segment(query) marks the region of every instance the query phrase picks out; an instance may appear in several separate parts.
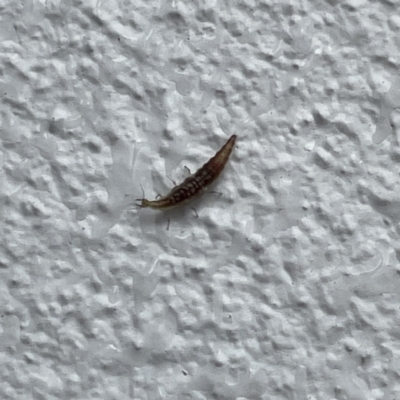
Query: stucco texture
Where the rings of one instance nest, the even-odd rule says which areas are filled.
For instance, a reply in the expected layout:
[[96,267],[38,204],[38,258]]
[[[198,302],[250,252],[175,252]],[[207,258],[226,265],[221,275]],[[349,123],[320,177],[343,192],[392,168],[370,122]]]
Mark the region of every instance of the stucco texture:
[[[92,400],[400,400],[400,136],[400,14],[396,0],[350,0],[172,1],[6,0],[0,2],[0,400]],[[139,208],[137,199],[161,197],[204,164],[235,133],[238,141],[224,171],[211,191],[187,206],[166,211]]]

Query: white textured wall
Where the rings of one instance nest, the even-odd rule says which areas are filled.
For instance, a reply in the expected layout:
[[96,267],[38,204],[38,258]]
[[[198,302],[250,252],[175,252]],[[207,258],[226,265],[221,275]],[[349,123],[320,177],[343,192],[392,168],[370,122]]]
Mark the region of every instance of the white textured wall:
[[[400,14],[397,1],[349,0],[174,1],[6,0],[0,4],[0,87],[1,115],[0,174],[0,398],[16,400],[80,399],[119,400],[131,399],[400,400],[400,226]],[[142,196],[141,184],[150,199],[171,189],[171,180],[182,181],[186,165],[194,172],[235,132],[238,136],[237,145],[217,189],[222,195],[210,194],[195,203],[199,218],[188,207],[167,214],[131,207],[134,199]]]

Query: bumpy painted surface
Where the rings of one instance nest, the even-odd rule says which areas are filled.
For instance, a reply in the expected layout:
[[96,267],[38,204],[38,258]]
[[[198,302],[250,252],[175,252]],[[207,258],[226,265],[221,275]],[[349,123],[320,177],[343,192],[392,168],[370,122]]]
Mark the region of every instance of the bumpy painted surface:
[[[0,201],[0,399],[131,399],[396,400],[400,398],[399,295],[400,223],[400,99],[399,50],[400,20],[396,1],[347,0],[343,1],[153,1],[5,0],[0,6],[0,86],[1,90]],[[223,195],[208,194],[195,204],[199,218],[186,208],[164,214],[133,208],[133,200],[141,196],[141,184],[149,198],[172,187],[167,176],[181,182],[187,165],[192,171],[233,133],[241,139],[216,190]]]

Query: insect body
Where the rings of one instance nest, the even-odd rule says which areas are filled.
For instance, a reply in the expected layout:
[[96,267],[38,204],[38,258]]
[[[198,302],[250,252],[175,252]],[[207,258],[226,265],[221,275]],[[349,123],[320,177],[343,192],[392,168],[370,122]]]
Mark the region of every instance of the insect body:
[[159,210],[164,210],[183,205],[202,195],[218,177],[224,168],[233,149],[237,136],[233,134],[221,149],[206,163],[195,173],[187,178],[179,185],[175,187],[166,195],[156,200],[151,201],[146,199],[137,199],[142,202],[138,205],[143,208],[148,207]]

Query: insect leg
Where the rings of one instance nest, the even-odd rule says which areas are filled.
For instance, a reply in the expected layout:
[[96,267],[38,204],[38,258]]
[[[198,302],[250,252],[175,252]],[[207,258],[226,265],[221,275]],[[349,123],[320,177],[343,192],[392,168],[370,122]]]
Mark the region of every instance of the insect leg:
[[173,184],[174,186],[178,185],[176,183],[176,181],[174,181],[168,174],[167,176],[168,178]]
[[195,217],[198,218],[199,216],[195,208],[194,207],[190,207],[194,212],[195,213]]

